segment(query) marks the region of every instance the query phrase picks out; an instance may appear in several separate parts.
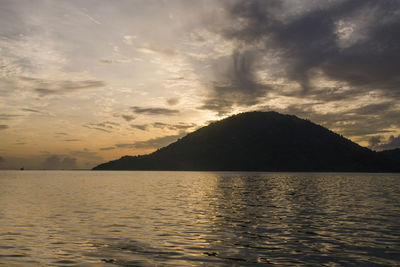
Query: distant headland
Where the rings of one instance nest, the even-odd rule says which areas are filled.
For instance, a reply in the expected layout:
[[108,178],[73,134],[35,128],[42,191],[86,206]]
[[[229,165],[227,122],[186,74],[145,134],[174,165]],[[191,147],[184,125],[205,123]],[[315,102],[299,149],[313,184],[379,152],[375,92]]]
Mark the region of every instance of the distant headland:
[[174,170],[197,171],[299,171],[322,172],[400,172],[400,148],[389,152],[376,152],[361,146],[319,125],[292,115],[286,115],[275,112],[263,112],[255,111],[238,114],[210,124],[191,133],[171,144],[147,155],[135,156],[125,156],[119,159],[98,165],[92,170]]

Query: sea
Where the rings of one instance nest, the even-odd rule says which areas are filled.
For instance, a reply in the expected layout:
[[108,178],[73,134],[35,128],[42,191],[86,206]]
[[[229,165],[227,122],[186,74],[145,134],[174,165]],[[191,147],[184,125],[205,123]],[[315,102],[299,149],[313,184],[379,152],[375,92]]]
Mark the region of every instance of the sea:
[[182,172],[132,171],[0,171],[0,266],[270,266],[400,266],[400,174],[358,173],[276,173],[242,172]]

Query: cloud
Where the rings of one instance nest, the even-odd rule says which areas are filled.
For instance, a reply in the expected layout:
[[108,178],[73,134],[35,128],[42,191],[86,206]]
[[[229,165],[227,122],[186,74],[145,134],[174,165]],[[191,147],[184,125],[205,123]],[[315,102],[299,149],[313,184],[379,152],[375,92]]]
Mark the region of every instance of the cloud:
[[145,131],[146,130],[147,130],[149,125],[147,124],[131,124],[130,127],[141,130]]
[[169,124],[160,122],[156,122],[151,125],[155,128],[165,129],[166,128],[170,130],[184,130],[195,127],[197,125],[193,123],[188,123],[190,124],[179,122],[181,123],[175,124]]
[[23,115],[11,114],[6,114],[2,113],[4,114],[0,114],[0,120],[12,120],[14,118],[22,116]]
[[[227,75],[221,74],[216,77],[209,94],[201,108],[218,112],[221,115],[230,111],[233,106],[251,106],[257,103],[271,91],[283,95],[289,92],[300,98],[310,97],[327,101],[334,101],[352,98],[371,92],[377,92],[382,97],[387,97],[399,100],[400,96],[398,90],[400,83],[398,72],[400,59],[400,36],[396,33],[400,31],[400,1],[379,1],[359,0],[325,1],[264,1],[260,0],[250,1],[225,1],[226,20],[218,26],[210,21],[209,30],[232,42],[236,48],[233,58],[230,79],[225,79]],[[266,72],[261,82],[256,79],[259,72]],[[260,55],[255,59],[250,59],[243,53]]]
[[66,139],[63,141],[68,142],[77,142],[82,140],[79,139]]
[[71,157],[65,156],[56,155],[52,155],[45,159],[45,160],[42,165],[42,168],[47,169],[75,169],[77,168],[76,159]]
[[0,125],[0,130],[4,130],[9,128],[8,125]]
[[27,112],[38,114],[41,114],[50,116],[54,116],[55,115],[49,112],[36,109],[28,108],[23,108],[20,110]]
[[338,104],[339,109],[326,109],[326,102],[315,102],[299,104],[290,104],[284,107],[266,106],[259,110],[270,111],[272,110],[288,114],[292,114],[304,119],[308,119],[315,123],[317,123],[349,138],[352,137],[357,137],[358,140],[369,141],[367,135],[372,135],[393,133],[393,128],[400,127],[400,121],[395,118],[400,118],[400,111],[396,106],[394,101],[385,101],[385,102],[370,104],[365,104],[352,109],[351,105],[356,104],[352,102],[343,104]]
[[183,132],[183,131],[176,135],[171,135],[154,138],[148,140],[142,141],[137,141],[133,143],[129,144],[130,143],[124,143],[116,144],[115,146],[119,148],[128,148],[133,149],[131,148],[144,149],[157,149],[163,147],[172,143],[176,141],[180,138],[186,135],[186,132]]
[[83,125],[83,127],[90,129],[92,129],[108,133],[112,133],[111,132],[110,130],[102,129],[104,128],[95,127],[88,125]]
[[164,108],[156,107],[151,107],[147,108],[135,106],[131,107],[132,111],[137,114],[154,115],[175,115],[179,114],[179,110],[173,109]]
[[118,117],[122,118],[126,121],[129,122],[136,119],[136,116],[135,116],[128,114],[115,113],[114,115],[113,113],[113,116],[118,118]]
[[382,136],[373,136],[368,140],[369,146],[370,148],[376,150],[381,142],[382,140]]
[[6,161],[1,155],[0,158],[0,163],[6,162]]
[[383,137],[381,136],[374,136],[370,138],[370,143],[369,141],[370,147],[371,149],[378,150],[378,151],[383,150],[389,150],[393,149],[400,148],[400,135],[396,136],[391,135],[387,140],[383,140]]
[[15,145],[24,145],[28,143],[25,142],[16,142]]
[[115,147],[104,147],[99,149],[102,151],[106,151],[115,149]]
[[119,143],[114,145],[117,147],[120,148],[135,148],[135,145],[134,144],[124,143]]
[[167,99],[166,100],[167,104],[173,106],[173,105],[177,105],[179,103],[180,99],[179,97],[172,97]]
[[137,36],[133,35],[125,35],[124,37],[123,35],[123,40],[125,44],[130,45],[134,44],[133,43],[133,40],[137,39]]
[[65,136],[69,134],[68,133],[62,132],[57,132],[54,134],[59,135]]
[[151,126],[151,127],[160,129],[177,130],[185,130],[191,128],[198,126],[197,125],[193,123],[182,123],[182,122],[175,124],[171,124],[160,122],[153,122],[155,123],[147,124],[135,124],[129,125],[133,128],[139,129],[145,131]]
[[177,135],[172,135],[155,138],[143,141],[138,141],[134,143],[134,147],[140,149],[145,149],[154,148],[154,149],[163,147],[178,140],[180,138],[187,134],[185,133],[187,132],[182,132]]
[[208,95],[200,109],[211,110],[216,112],[220,115],[223,115],[231,111],[233,106],[241,106],[248,107],[259,103],[261,98],[264,97],[270,88],[266,85],[263,84],[258,81],[254,71],[255,59],[255,55],[249,52],[240,52],[236,51],[233,55],[228,67],[227,70],[218,77],[219,81],[212,83]]
[[103,121],[105,122],[93,123],[88,123],[84,125],[83,126],[83,127],[100,131],[110,133],[118,126],[120,126],[120,124],[115,122],[107,121]]
[[[24,76],[19,76],[14,82],[14,87],[20,87],[29,88],[39,94],[39,96],[60,95],[75,92],[82,90],[102,88],[106,86],[106,84],[104,81],[96,80],[80,80],[75,77],[71,77],[71,80],[55,79],[46,79]],[[33,112],[35,111],[29,110]]]
[[125,120],[129,122],[135,119],[137,117],[130,115],[121,115],[121,117]]
[[147,46],[143,46],[136,49],[138,52],[146,54],[160,54],[168,57],[172,57],[176,55],[177,55],[177,51],[174,51],[176,50],[170,48],[153,45],[145,45]]
[[41,113],[41,111],[35,109],[27,108],[23,108],[20,110],[24,111],[36,113]]

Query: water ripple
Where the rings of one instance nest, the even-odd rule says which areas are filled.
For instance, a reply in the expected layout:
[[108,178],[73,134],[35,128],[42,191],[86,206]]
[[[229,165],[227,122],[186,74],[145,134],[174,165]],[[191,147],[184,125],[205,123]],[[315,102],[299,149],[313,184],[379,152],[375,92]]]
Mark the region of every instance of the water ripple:
[[0,265],[23,266],[156,266],[195,266],[199,265],[222,266],[285,265],[330,266],[351,265],[400,266],[400,174],[254,173],[161,172],[112,172],[26,171],[22,172],[0,171]]

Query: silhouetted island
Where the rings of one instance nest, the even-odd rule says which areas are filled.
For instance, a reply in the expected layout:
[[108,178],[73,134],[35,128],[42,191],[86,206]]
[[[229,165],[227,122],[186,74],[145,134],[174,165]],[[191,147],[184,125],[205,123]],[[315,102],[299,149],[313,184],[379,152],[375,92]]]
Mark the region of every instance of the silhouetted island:
[[397,149],[385,150],[377,153],[387,158],[388,159],[396,161],[400,163],[400,148],[395,148]]
[[119,159],[98,165],[93,170],[182,170],[205,171],[303,171],[356,172],[394,172],[400,170],[399,165],[395,160],[381,155],[357,144],[319,125],[292,115],[285,115],[274,112],[260,112],[256,111],[238,114],[210,124],[191,133],[171,144],[147,155],[135,156],[125,156]]

